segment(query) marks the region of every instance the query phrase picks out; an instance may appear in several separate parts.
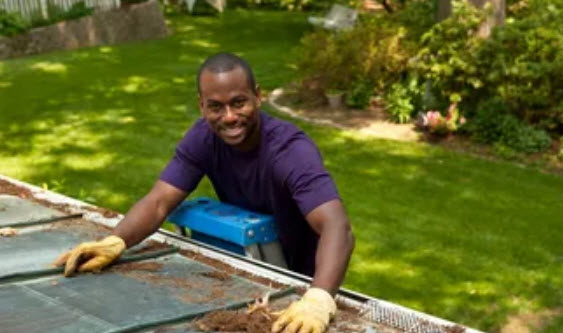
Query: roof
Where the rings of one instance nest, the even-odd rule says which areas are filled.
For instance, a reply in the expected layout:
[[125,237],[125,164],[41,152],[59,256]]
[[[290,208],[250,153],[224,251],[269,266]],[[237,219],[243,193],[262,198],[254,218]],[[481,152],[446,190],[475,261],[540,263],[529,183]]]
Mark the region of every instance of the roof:
[[[299,292],[309,281],[306,277],[278,268],[201,244],[162,230],[126,252],[114,265],[98,274],[80,274],[68,279],[61,276],[62,269],[48,266],[56,257],[77,244],[106,236],[122,216],[116,213],[0,176],[0,228],[13,228],[13,236],[0,236],[0,326],[4,332],[200,332],[239,322],[250,332],[260,332],[271,323],[270,311],[260,316],[246,315],[247,306],[267,294],[271,300],[267,306],[272,310],[281,310],[299,297]],[[387,333],[408,332],[462,332],[466,329],[452,323],[363,295],[343,290],[337,298],[339,310],[328,332],[383,332]],[[217,310],[241,309],[237,312],[216,312]]]

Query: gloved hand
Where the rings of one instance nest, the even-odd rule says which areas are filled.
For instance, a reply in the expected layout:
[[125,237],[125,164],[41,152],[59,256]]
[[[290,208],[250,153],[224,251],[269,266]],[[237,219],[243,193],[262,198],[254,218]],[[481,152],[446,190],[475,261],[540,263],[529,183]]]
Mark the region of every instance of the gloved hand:
[[98,272],[115,260],[121,255],[126,248],[124,240],[117,236],[112,235],[107,237],[100,241],[94,242],[89,242],[81,243],[73,249],[64,253],[52,264],[56,266],[61,266],[66,263],[64,275],[67,277],[72,275],[77,270],[80,272],[90,271],[94,272]]
[[292,303],[280,316],[273,325],[272,332],[277,333],[283,331],[283,333],[322,333],[327,330],[331,319],[336,314],[336,304],[332,296],[325,290],[318,288],[310,288],[299,301]]

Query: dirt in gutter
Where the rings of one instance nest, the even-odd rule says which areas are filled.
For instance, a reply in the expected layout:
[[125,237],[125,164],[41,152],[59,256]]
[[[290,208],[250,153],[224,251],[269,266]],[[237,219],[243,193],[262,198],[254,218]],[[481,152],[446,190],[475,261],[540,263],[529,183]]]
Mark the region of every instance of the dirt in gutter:
[[238,332],[259,333],[270,332],[274,321],[274,317],[271,312],[266,309],[260,309],[250,313],[246,310],[232,311],[219,311],[210,313],[195,322],[195,326],[204,332]]
[[47,207],[55,209],[65,213],[69,214],[74,212],[76,208],[87,211],[97,213],[107,218],[112,218],[117,217],[120,213],[103,208],[83,205],[77,206],[67,204],[53,203],[49,201],[35,197],[32,191],[26,188],[20,187],[9,182],[4,180],[0,179],[0,194],[4,194],[13,195],[22,198],[30,200],[34,202],[39,203]]

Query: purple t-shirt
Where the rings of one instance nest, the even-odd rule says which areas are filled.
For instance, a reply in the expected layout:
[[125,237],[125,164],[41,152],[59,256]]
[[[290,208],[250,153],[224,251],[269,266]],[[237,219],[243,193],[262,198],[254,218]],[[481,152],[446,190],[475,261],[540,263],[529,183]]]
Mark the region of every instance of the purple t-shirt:
[[212,132],[205,120],[199,118],[177,146],[175,155],[160,175],[161,180],[189,193],[194,190],[205,174],[210,179],[220,200],[253,211],[273,215],[278,225],[278,234],[289,269],[312,277],[315,269],[315,255],[318,241],[318,237],[304,217],[316,207],[339,197],[335,184],[325,168],[319,151],[310,138],[295,126],[261,112],[261,138],[259,146],[251,152],[237,151],[226,144]]

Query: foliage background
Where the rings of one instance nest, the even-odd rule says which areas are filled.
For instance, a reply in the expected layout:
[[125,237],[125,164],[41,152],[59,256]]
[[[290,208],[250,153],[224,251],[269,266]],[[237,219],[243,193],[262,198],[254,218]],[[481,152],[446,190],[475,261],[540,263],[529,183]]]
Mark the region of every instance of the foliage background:
[[[398,122],[407,122],[418,112],[436,109],[444,114],[449,104],[455,102],[472,125],[461,129],[477,141],[498,145],[515,152],[533,153],[549,149],[552,137],[557,140],[563,133],[563,24],[563,1],[559,0],[546,4],[538,0],[509,1],[506,24],[495,28],[490,38],[482,38],[476,33],[486,18],[489,9],[480,10],[465,1],[453,1],[453,15],[439,23],[435,21],[436,1],[402,1],[393,13],[381,12],[363,14],[354,29],[335,33],[318,29],[303,38],[299,53],[302,57],[298,64],[298,71],[305,80],[318,80],[322,88],[348,91],[348,105],[359,108],[367,107],[369,99],[365,95],[380,96],[385,100],[387,112]],[[484,133],[494,127],[495,133]]]

